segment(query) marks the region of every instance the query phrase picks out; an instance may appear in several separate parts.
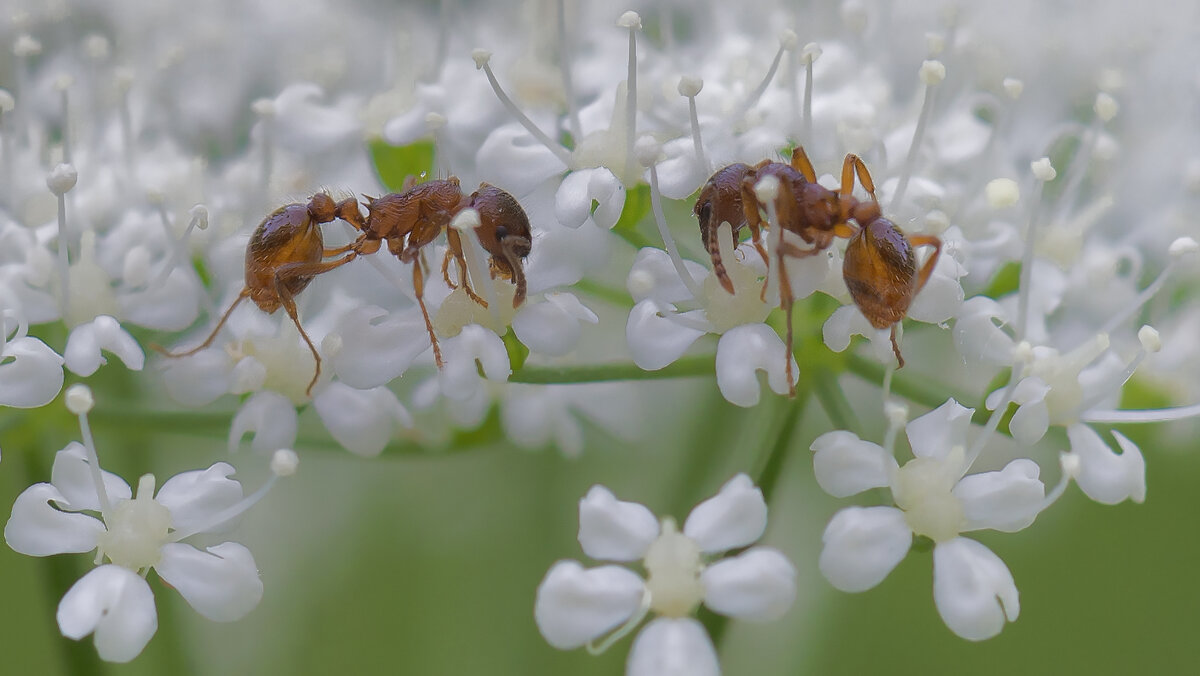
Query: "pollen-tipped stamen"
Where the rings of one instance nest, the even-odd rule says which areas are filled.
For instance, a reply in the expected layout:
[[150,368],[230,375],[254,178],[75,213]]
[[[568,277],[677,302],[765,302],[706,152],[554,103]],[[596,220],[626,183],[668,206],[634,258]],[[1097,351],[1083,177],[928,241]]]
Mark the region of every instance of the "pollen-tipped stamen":
[[205,521],[197,524],[187,530],[174,531],[170,535],[170,541],[178,542],[198,533],[211,531],[240,516],[260,501],[271,490],[281,477],[291,476],[295,471],[298,460],[294,452],[288,449],[278,449],[272,456],[270,467],[272,474],[256,491],[238,502],[212,515]]
[[574,101],[570,64],[571,60],[570,47],[570,42],[567,38],[565,0],[557,0],[557,32],[559,51],[559,62],[564,92],[564,96],[569,128],[576,144],[582,136],[582,130],[577,108]]
[[636,136],[637,84],[636,39],[636,33],[642,26],[640,17],[637,13],[630,11],[625,13],[618,19],[618,26],[627,28],[629,32],[628,44],[627,75],[625,90],[625,134],[626,146],[625,169],[623,176],[632,176],[635,162],[634,151],[634,144]]
[[677,273],[688,290],[697,301],[703,299],[703,291],[701,286],[691,275],[683,261],[675,241],[668,228],[662,207],[656,165],[649,163],[651,208],[655,223],[668,254]]
[[69,411],[77,416],[81,433],[81,438],[87,457],[87,462],[90,476],[97,494],[102,514],[106,519],[111,512],[112,506],[105,485],[87,415],[94,405],[94,400],[91,389],[87,386],[82,384],[75,384],[68,388],[64,396],[65,402]]
[[695,156],[698,163],[706,175],[712,173],[712,168],[708,161],[703,147],[696,103],[696,97],[703,87],[703,81],[698,78],[685,76],[680,78],[677,89],[680,94],[689,100],[689,113],[691,130]]
[[1022,341],[1025,337],[1029,321],[1028,314],[1036,237],[1044,184],[1054,179],[1057,175],[1048,158],[1044,157],[1030,164],[1035,178],[1035,187],[1028,207],[1029,213],[1027,225],[1024,236],[1024,246],[1019,286],[1018,309],[1015,324],[1016,341]]
[[780,36],[778,49],[769,68],[762,81],[738,107],[733,114],[728,118],[731,124],[736,124],[759,100],[765,92],[776,74],[784,53],[791,50],[796,46],[797,38],[796,34],[791,30],[787,30]]
[[524,114],[508,96],[501,87],[489,64],[491,53],[481,49],[475,49],[472,55],[478,69],[483,70],[494,93],[508,112],[537,140],[557,157],[566,165],[570,166],[570,152],[559,144],[553,141]]
[[901,203],[914,170],[927,125],[933,111],[936,88],[945,78],[945,68],[941,61],[934,60],[927,60],[922,63],[919,73],[921,79],[925,86],[924,98],[908,153],[905,160],[897,185],[896,191],[890,204],[893,210]]

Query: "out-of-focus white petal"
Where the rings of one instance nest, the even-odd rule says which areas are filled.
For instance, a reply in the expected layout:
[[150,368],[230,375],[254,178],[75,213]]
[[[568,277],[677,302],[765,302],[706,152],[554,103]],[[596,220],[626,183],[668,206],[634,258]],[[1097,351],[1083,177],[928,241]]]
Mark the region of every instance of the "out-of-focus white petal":
[[693,618],[676,618],[660,617],[651,622],[639,633],[629,653],[625,676],[719,676],[720,670],[718,659],[711,640],[702,625]]
[[514,123],[495,128],[487,137],[476,154],[476,170],[480,176],[488,176],[491,183],[519,197],[528,193],[545,181],[565,171],[567,167],[557,156],[535,139],[519,124]]
[[1031,460],[1023,458],[1014,460],[1001,470],[970,475],[960,480],[953,490],[953,494],[960,499],[967,519],[967,530],[988,528],[1006,532],[1016,532],[1031,525],[1042,507],[1045,497],[1045,488],[1039,477],[1039,466]]
[[597,560],[633,561],[642,558],[651,544],[659,534],[659,524],[652,511],[638,503],[618,500],[605,486],[595,485],[579,503],[579,528],[578,539],[584,552],[589,556]]
[[64,352],[65,365],[73,372],[84,377],[92,375],[106,361],[101,354],[102,349],[119,357],[128,369],[137,371],[143,368],[146,356],[135,339],[119,325],[116,319],[106,315],[100,315],[90,322],[77,326],[70,332]]
[[935,545],[933,555],[933,588],[935,604],[946,625],[956,634],[969,640],[979,641],[998,635],[1006,621],[1014,621],[1019,615],[1019,597],[1012,575],[1003,562],[985,546],[973,540],[960,537]]
[[367,390],[359,390],[337,381],[328,384],[314,399],[313,403],[318,415],[335,440],[348,450],[361,456],[372,457],[378,455],[391,439],[398,423],[411,423],[411,417],[393,393],[385,387],[378,387]]
[[691,511],[684,524],[683,533],[698,543],[702,551],[709,554],[748,545],[759,539],[765,530],[767,521],[767,507],[761,491],[746,474],[738,474],[722,486],[717,495],[699,504]]
[[778,550],[765,547],[755,547],[735,557],[724,559],[706,568],[700,576],[705,589],[704,603],[713,611],[742,619],[765,621],[779,618],[790,608],[796,595],[795,566]]
[[579,320],[571,316],[556,304],[550,302],[528,303],[514,316],[511,326],[518,339],[532,351],[552,356],[561,356],[570,352],[577,342],[581,332]]
[[254,559],[247,548],[237,543],[225,542],[202,551],[184,543],[168,543],[161,548],[162,558],[154,567],[159,576],[178,591],[198,613],[210,620],[221,622],[238,620],[254,609],[262,598],[263,586]]
[[820,570],[835,588],[848,592],[861,592],[876,586],[902,561],[911,546],[912,533],[901,511],[893,507],[848,507],[834,515],[823,534],[823,547],[819,560]]
[[438,374],[443,394],[452,399],[466,399],[476,392],[479,379],[476,361],[482,366],[484,375],[490,380],[498,382],[506,381],[511,372],[507,351],[501,338],[491,331],[477,324],[472,324],[464,327],[459,335],[442,342],[444,366]]
[[64,360],[43,342],[33,337],[24,336],[7,342],[0,353],[0,358],[8,362],[0,361],[0,405],[22,408],[34,408],[44,406],[53,400],[62,388],[64,377],[62,366]]
[[1115,431],[1111,432],[1123,451],[1120,455],[1113,452],[1093,429],[1081,423],[1077,423],[1066,428],[1072,453],[1079,458],[1080,470],[1075,479],[1080,488],[1092,499],[1103,504],[1116,504],[1128,498],[1139,504],[1144,501],[1146,491],[1145,462],[1139,448],[1125,436]]
[[849,431],[838,430],[821,435],[813,443],[810,449],[814,451],[814,475],[821,488],[834,497],[847,497],[869,489],[888,486],[892,475],[898,468],[898,462],[879,445],[862,439]]
[[207,405],[231,389],[230,361],[227,352],[219,349],[205,349],[193,355],[177,359],[170,359],[163,362],[163,380],[168,395],[174,400],[186,406],[197,407]]
[[939,324],[953,318],[960,310],[965,296],[959,280],[967,271],[950,255],[942,255],[924,288],[915,297],[907,312],[909,318],[926,323]]
[[[1049,412],[1045,397],[1052,390],[1040,377],[1030,377],[1022,380],[1013,391],[1013,401],[1019,405],[1010,422],[1010,430],[1014,438],[1023,445],[1032,445],[1038,442],[1045,434],[1049,426]],[[998,389],[989,396],[986,401],[988,406],[993,409],[1000,404],[1000,398],[1003,394],[1003,389]]]
[[663,144],[662,150],[667,158],[656,165],[660,192],[665,198],[679,200],[687,198],[699,189],[712,173],[712,169],[701,163],[696,155],[693,139],[689,136],[670,140]]
[[641,606],[644,594],[644,583],[638,575],[620,566],[610,565],[585,570],[577,561],[558,561],[552,566],[538,588],[535,604],[535,621],[541,633],[552,646],[565,650],[579,647],[599,637],[628,620]]
[[[51,482],[61,494],[64,500],[62,506],[73,511],[100,511],[101,505],[85,448],[79,442],[72,442],[56,454],[51,473]],[[106,492],[111,503],[130,498],[132,493],[129,486],[121,477],[103,470],[101,474]]]
[[[560,224],[570,228],[579,228],[591,214],[597,226],[607,229],[613,227],[619,218],[625,199],[625,188],[613,173],[607,168],[598,167],[578,170],[570,173],[564,178],[557,191],[555,199],[555,215]],[[593,202],[597,204],[594,215],[592,211]]]
[[218,462],[204,470],[185,471],[169,478],[158,491],[154,499],[170,511],[172,528],[176,531],[191,533],[209,523],[221,512],[239,502],[244,495],[240,482],[229,478],[235,471],[234,467],[225,462]]
[[[661,249],[647,247],[639,250],[626,281],[626,286],[636,304],[650,298],[663,303],[676,303],[692,299],[692,295],[678,274],[669,255]],[[684,260],[684,266],[695,280],[703,280],[709,273],[704,266],[689,260]]]
[[344,315],[338,324],[338,332],[343,345],[330,359],[333,370],[340,380],[354,388],[367,389],[384,385],[403,374],[418,356],[430,347],[429,337],[422,319],[414,317],[387,318],[388,312],[376,306],[355,308]]
[[18,496],[14,503],[11,516],[4,529],[5,540],[14,551],[31,556],[46,556],[63,553],[79,553],[91,551],[97,547],[97,539],[105,530],[102,522],[88,515],[61,511],[48,504],[52,500],[61,503],[67,502],[52,484],[40,483],[29,487]]
[[626,339],[635,363],[644,370],[659,370],[669,365],[681,357],[686,350],[705,332],[688,326],[681,325],[662,315],[673,313],[673,307],[661,305],[653,299],[647,298],[634,306],[630,313],[626,329]]
[[955,343],[960,355],[972,362],[979,360],[994,365],[1010,365],[1012,361],[1012,353],[1015,343],[1013,339],[994,323],[995,319],[1005,320],[1006,314],[999,304],[992,299],[984,296],[975,296],[965,302],[961,307],[953,331]]
[[135,573],[119,566],[110,564],[94,568],[72,586],[63,597],[57,609],[57,621],[64,636],[76,640],[94,632],[94,642],[100,657],[105,661],[121,663],[130,661],[139,655],[157,629],[157,616],[153,593],[145,580]]
[[249,432],[255,432],[251,446],[254,451],[271,451],[294,447],[297,430],[297,415],[293,404],[287,397],[273,391],[265,390],[256,393],[246,400],[232,421],[228,444],[231,452],[235,451],[244,435]]
[[161,331],[180,331],[190,326],[199,314],[200,300],[203,291],[194,272],[175,267],[161,284],[152,284],[141,290],[122,294],[117,299],[120,315],[127,323]]
[[873,329],[859,310],[854,305],[844,305],[833,312],[822,327],[822,334],[823,340],[827,347],[836,352],[841,352],[848,348],[852,335],[864,335]]
[[794,359],[787,359],[786,346],[776,333],[764,324],[744,324],[725,332],[719,340],[715,365],[717,384],[726,400],[738,406],[749,407],[756,405],[760,397],[760,387],[757,374],[759,370],[766,372],[768,386],[778,395],[788,394],[787,369],[792,369],[793,381],[800,373]]
[[932,411],[912,420],[907,424],[906,433],[915,456],[927,458],[943,459],[954,446],[965,446],[967,433],[974,410],[963,407],[953,399],[948,399],[945,403]]

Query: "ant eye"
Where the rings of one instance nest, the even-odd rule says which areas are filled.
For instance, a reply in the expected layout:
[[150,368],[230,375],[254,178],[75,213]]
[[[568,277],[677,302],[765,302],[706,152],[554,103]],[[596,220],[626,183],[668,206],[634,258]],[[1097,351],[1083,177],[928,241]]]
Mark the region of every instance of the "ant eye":
[[699,214],[699,220],[703,223],[707,223],[711,216],[711,203],[705,203],[702,207]]
[[504,239],[507,235],[507,230],[505,226],[500,225],[496,227],[495,231],[495,235],[498,241]]

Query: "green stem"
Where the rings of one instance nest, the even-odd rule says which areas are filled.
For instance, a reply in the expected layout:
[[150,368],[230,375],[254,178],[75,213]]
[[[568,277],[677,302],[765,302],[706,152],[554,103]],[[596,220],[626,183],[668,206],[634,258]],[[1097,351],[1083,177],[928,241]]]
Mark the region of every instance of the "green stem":
[[655,371],[646,371],[632,363],[618,363],[554,367],[550,366],[527,366],[510,375],[509,382],[532,384],[571,384],[616,381],[653,380],[705,376],[712,376],[715,372],[715,358],[711,355],[696,355],[682,358],[662,369]]
[[573,284],[573,290],[622,308],[629,308],[633,306],[632,298],[626,289],[609,286],[593,280],[584,278]]
[[837,379],[837,374],[831,370],[821,369],[814,376],[814,390],[818,400],[836,429],[851,431],[857,433],[860,429],[857,418]]
[[[959,402],[975,402],[976,396],[957,392],[944,385],[928,381],[897,370],[892,377],[892,393],[933,409],[941,405],[951,396]],[[882,386],[886,369],[885,366],[869,358],[856,353],[849,353],[845,360],[847,371],[865,380]]]

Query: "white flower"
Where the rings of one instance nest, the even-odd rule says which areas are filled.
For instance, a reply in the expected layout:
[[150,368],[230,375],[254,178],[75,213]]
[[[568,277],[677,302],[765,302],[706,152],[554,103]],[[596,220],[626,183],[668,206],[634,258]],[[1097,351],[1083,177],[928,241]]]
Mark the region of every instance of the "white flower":
[[[18,408],[37,408],[50,403],[58,394],[64,382],[63,359],[41,340],[27,335],[27,327],[15,311],[6,309],[0,316],[0,365],[0,406],[10,406]],[[10,335],[8,331],[8,321],[11,317],[18,320],[14,333]]]
[[819,568],[834,587],[849,592],[865,591],[880,583],[908,552],[914,533],[934,541],[934,599],[940,614],[952,632],[971,640],[982,640],[998,634],[1006,621],[1016,620],[1020,610],[1015,582],[1001,560],[980,543],[961,537],[963,533],[987,528],[1012,533],[1028,527],[1048,502],[1037,464],[1025,458],[1014,460],[1001,470],[962,476],[970,469],[965,446],[972,411],[949,399],[942,407],[910,422],[906,430],[915,458],[901,467],[885,449],[845,431],[829,432],[814,441],[814,473],[822,489],[839,498],[874,488],[890,487],[896,506],[850,507],[837,512],[825,530]]
[[748,546],[760,538],[766,527],[767,508],[761,493],[746,475],[739,474],[725,484],[716,496],[694,507],[680,533],[673,519],[658,520],[643,504],[619,501],[608,489],[597,485],[580,501],[579,541],[585,553],[594,559],[624,562],[642,561],[647,573],[646,579],[620,566],[608,565],[586,569],[577,561],[564,560],[553,565],[538,588],[534,614],[540,631],[551,645],[564,650],[592,644],[614,629],[604,646],[634,629],[650,610],[660,616],[646,625],[634,642],[625,672],[630,676],[650,676],[658,674],[719,674],[714,645],[691,614],[702,603],[719,613],[738,618],[763,621],[779,618],[788,610],[795,596],[795,568],[781,552],[768,547],[753,547],[734,557],[711,561],[719,553]]

